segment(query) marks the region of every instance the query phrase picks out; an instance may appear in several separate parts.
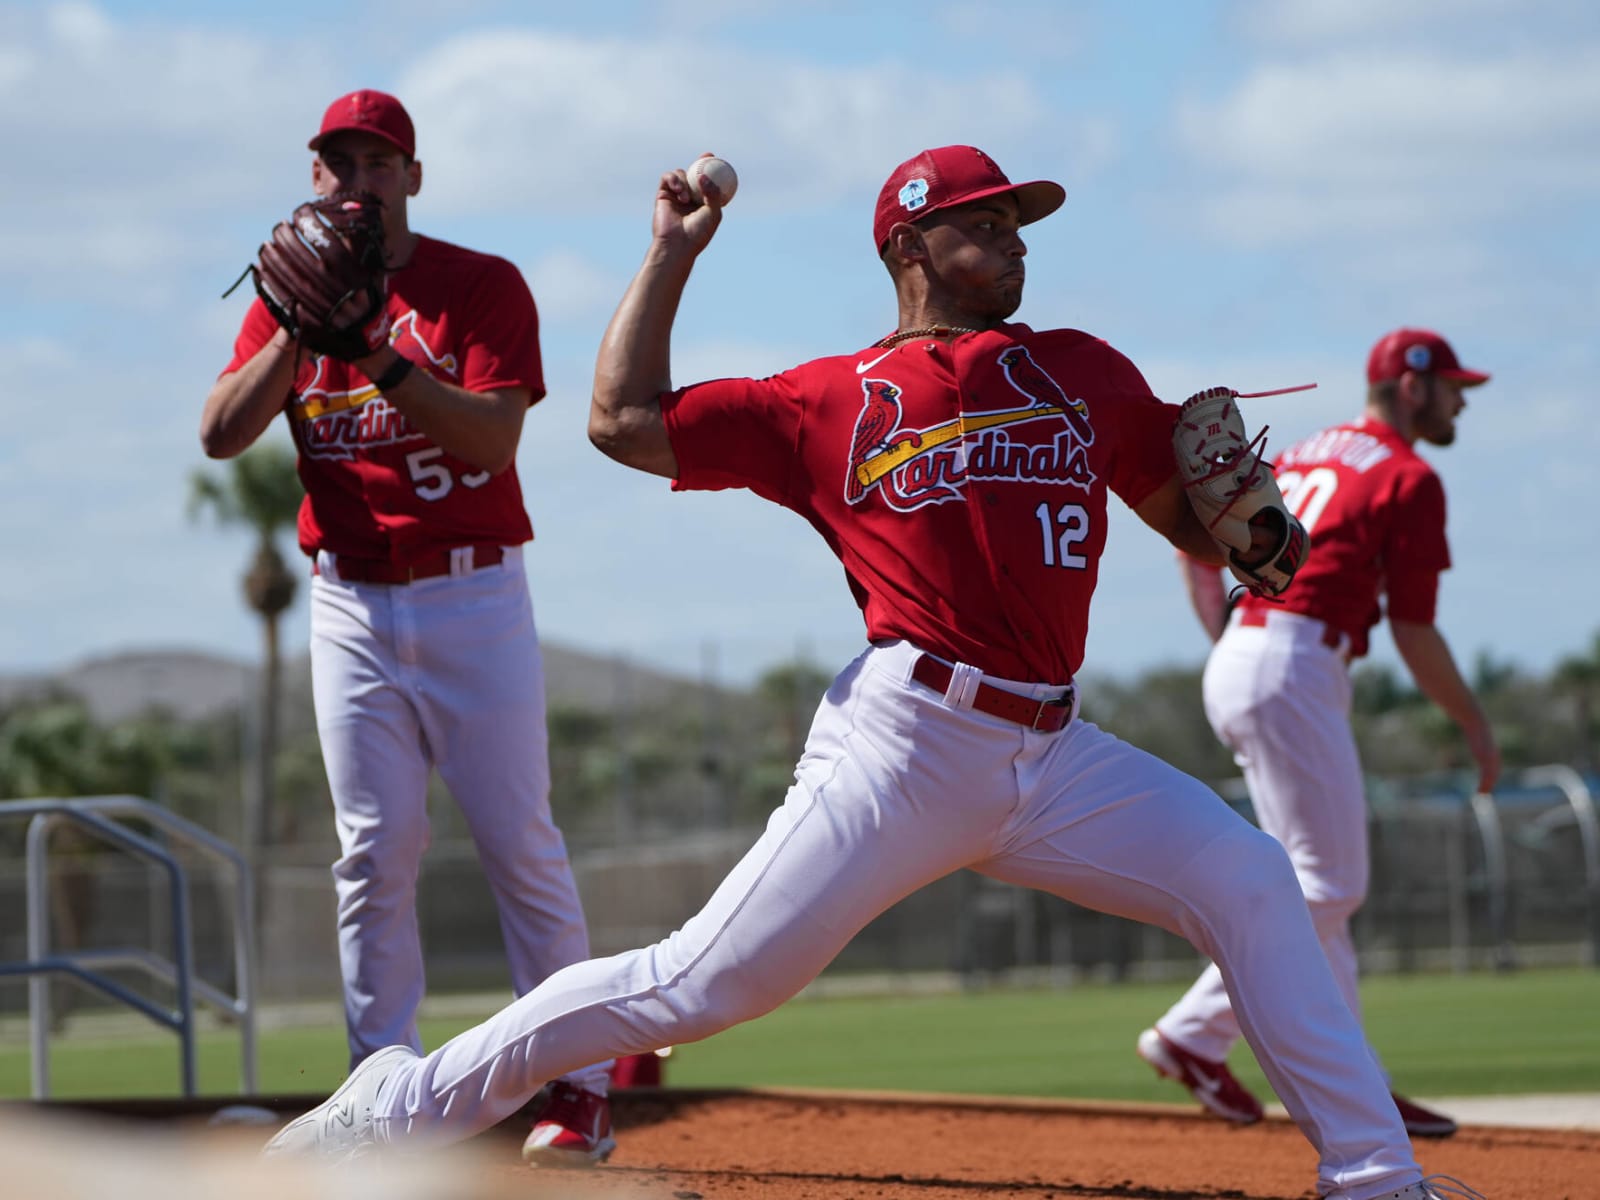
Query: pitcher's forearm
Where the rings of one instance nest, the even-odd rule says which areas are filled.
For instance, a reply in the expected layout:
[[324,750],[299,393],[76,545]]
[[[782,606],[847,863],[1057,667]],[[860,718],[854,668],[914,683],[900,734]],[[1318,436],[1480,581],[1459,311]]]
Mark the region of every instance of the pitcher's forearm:
[[234,458],[255,442],[281,410],[292,388],[299,350],[298,346],[281,327],[253,357],[236,371],[221,376],[213,386],[203,408],[199,432],[203,451],[212,459]]
[[608,456],[635,468],[674,478],[678,468],[660,414],[660,396],[672,388],[670,361],[671,331],[693,263],[693,255],[652,244],[649,254],[624,295],[605,332],[596,360],[589,427],[590,440]]

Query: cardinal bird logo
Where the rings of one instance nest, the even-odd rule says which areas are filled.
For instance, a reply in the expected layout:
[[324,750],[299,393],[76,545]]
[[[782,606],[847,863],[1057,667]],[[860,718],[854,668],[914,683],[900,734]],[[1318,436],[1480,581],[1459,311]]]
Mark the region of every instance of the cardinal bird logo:
[[861,384],[863,395],[863,406],[854,427],[846,480],[845,497],[848,503],[857,503],[867,490],[859,478],[857,469],[870,456],[909,443],[914,449],[921,445],[921,435],[914,431],[895,432],[901,420],[900,387],[888,381],[879,379],[864,379]]
[[1032,359],[1026,346],[1014,345],[1005,350],[998,359],[1011,386],[1030,400],[1035,406],[1057,408],[1069,427],[1086,446],[1094,442],[1094,431],[1089,421],[1087,405],[1080,399],[1070,399],[1057,382]]

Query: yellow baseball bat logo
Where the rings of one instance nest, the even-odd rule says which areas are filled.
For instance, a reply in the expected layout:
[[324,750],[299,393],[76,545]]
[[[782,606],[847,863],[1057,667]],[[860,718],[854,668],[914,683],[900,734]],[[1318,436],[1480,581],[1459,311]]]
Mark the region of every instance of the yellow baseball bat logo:
[[1051,405],[1036,405],[1014,409],[964,415],[921,432],[920,443],[903,443],[866,459],[856,467],[856,478],[864,488],[871,486],[905,463],[940,445],[981,430],[1063,413],[1062,407]]

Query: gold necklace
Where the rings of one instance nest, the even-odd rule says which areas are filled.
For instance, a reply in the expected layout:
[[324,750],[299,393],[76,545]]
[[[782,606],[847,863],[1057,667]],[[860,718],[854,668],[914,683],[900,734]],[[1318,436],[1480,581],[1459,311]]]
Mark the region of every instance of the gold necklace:
[[897,332],[882,339],[875,344],[875,348],[888,348],[910,339],[924,336],[943,337],[961,334],[982,332],[975,328],[955,326],[937,325]]

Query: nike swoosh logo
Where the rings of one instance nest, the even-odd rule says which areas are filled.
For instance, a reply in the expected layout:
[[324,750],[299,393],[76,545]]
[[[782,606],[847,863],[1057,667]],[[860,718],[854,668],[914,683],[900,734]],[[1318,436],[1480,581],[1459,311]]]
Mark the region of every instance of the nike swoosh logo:
[[858,361],[855,367],[856,374],[863,374],[885,358],[894,353],[894,348],[891,349],[871,360],[864,362]]
[[1214,1096],[1221,1090],[1222,1082],[1220,1078],[1202,1075],[1196,1072],[1196,1090],[1208,1096]]

